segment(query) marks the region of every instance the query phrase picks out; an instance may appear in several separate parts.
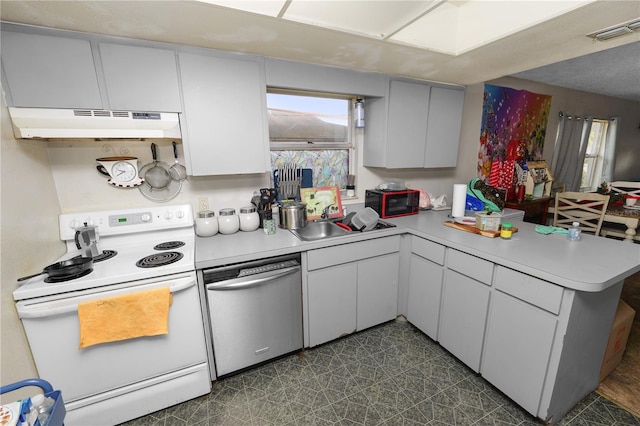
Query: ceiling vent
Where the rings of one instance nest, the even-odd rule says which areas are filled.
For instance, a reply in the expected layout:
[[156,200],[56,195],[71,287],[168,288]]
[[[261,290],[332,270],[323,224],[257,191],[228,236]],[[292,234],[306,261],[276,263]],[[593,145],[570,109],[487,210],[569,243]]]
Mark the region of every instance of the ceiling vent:
[[587,36],[599,41],[604,41],[608,40],[635,32],[640,30],[640,19],[636,19],[631,21],[601,30],[595,32],[587,35]]

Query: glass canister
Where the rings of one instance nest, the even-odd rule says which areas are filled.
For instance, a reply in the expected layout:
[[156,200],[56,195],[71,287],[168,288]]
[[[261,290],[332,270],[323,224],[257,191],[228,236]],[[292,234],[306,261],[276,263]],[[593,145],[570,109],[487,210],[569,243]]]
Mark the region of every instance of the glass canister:
[[239,220],[240,224],[240,230],[245,232],[257,230],[260,224],[260,219],[255,206],[246,206],[240,208]]
[[239,230],[240,224],[238,216],[237,216],[234,208],[224,208],[219,211],[218,224],[218,231],[222,234],[233,234]]
[[197,235],[203,237],[207,237],[215,235],[218,231],[218,220],[215,216],[215,212],[208,210],[199,211],[195,220],[195,230]]

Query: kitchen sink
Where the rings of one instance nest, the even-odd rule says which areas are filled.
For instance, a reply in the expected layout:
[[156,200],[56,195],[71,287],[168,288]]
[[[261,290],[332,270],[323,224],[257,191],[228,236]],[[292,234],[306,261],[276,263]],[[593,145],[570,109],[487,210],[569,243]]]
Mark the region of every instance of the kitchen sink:
[[[310,241],[341,236],[348,235],[352,232],[359,232],[357,231],[349,231],[337,225],[335,222],[342,220],[340,219],[336,220],[322,220],[308,223],[305,227],[298,229],[292,229],[289,231],[302,241]],[[396,227],[393,224],[379,220],[376,226],[373,230],[377,230]]]
[[309,223],[305,227],[297,229],[291,229],[290,232],[294,234],[298,238],[303,241],[310,241],[346,235],[351,233],[332,222],[328,221],[318,221]]

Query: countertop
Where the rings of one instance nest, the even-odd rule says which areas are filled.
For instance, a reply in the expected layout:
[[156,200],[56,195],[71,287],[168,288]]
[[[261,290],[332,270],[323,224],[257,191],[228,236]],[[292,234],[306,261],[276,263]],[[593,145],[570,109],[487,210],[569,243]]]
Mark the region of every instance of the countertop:
[[592,292],[601,291],[640,270],[640,245],[586,234],[578,241],[568,241],[565,235],[559,234],[542,235],[535,232],[535,224],[517,221],[513,224],[519,229],[510,240],[491,238],[443,226],[443,222],[447,220],[449,211],[423,211],[416,215],[384,220],[396,224],[395,228],[365,232],[354,232],[350,235],[309,242],[299,241],[290,231],[278,228],[274,235],[265,235],[261,230],[224,235],[218,234],[212,237],[196,237],[196,268],[201,269],[315,249],[400,234],[411,234],[519,271],[570,289]]

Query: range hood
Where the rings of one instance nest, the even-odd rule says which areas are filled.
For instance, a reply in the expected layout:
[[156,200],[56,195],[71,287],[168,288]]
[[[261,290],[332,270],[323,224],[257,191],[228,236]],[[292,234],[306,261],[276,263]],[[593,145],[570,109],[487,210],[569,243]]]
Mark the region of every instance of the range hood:
[[9,106],[9,110],[15,137],[19,139],[46,138],[62,138],[71,139],[80,138],[113,139],[164,138],[170,138],[181,139],[181,134],[178,113],[142,112],[79,109],[15,108]]

